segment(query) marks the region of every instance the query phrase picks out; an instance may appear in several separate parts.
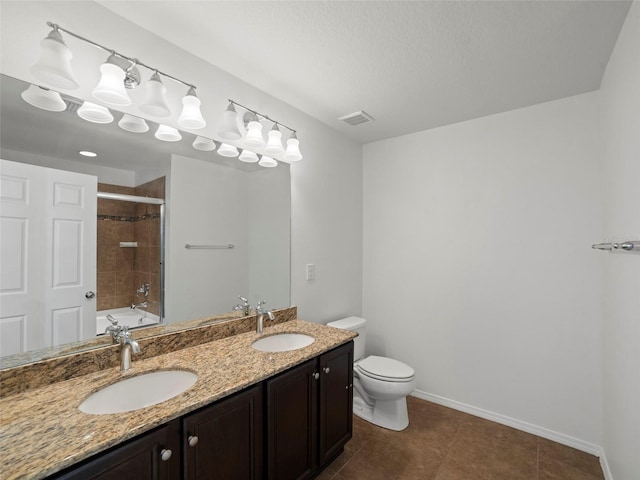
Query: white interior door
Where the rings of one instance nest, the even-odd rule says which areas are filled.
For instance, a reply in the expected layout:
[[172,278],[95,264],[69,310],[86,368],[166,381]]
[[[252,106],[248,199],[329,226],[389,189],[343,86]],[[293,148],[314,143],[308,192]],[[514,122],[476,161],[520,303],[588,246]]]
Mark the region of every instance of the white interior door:
[[87,298],[87,292],[96,292],[96,251],[97,177],[8,161],[0,159],[0,357],[91,338],[96,335],[96,297]]

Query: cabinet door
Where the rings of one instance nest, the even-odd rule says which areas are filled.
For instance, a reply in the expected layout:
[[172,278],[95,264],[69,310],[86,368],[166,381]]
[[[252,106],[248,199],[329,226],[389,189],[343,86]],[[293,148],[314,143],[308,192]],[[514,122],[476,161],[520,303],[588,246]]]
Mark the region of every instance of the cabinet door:
[[257,480],[263,478],[263,388],[261,384],[216,403],[184,418],[183,425],[184,480]]
[[95,458],[67,472],[55,477],[56,480],[148,480],[172,480],[180,478],[180,422],[176,420],[152,432],[143,435],[106,453],[100,454]]
[[319,361],[320,370],[319,435],[319,464],[323,465],[337,455],[348,440],[352,437],[353,401],[353,341],[349,343],[320,356]]
[[317,360],[313,359],[274,378],[267,381],[267,409],[268,435],[267,446],[268,478],[272,480],[294,480],[310,478],[314,474],[317,463],[317,403],[318,381]]

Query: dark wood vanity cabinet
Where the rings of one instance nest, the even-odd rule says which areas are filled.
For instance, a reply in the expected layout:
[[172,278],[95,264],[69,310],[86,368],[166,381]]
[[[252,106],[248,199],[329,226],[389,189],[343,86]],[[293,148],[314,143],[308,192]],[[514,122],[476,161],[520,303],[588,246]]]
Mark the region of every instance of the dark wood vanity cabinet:
[[189,414],[93,457],[49,478],[59,480],[258,480],[266,478],[273,480],[306,479],[316,477],[323,467],[340,452],[352,433],[353,342],[350,342],[289,370]]
[[267,397],[267,479],[272,480],[301,480],[315,477],[320,469],[340,452],[352,434],[353,342],[344,345],[266,381]]
[[263,478],[263,385],[259,384],[183,418],[182,423],[183,441],[183,480],[258,480]]
[[88,460],[80,465],[74,466],[71,470],[53,477],[57,480],[88,480],[92,479],[109,480],[172,480],[180,478],[181,459],[180,452],[180,420],[175,420],[151,432],[146,433],[137,438]]
[[353,342],[348,343],[319,357],[320,380],[319,401],[319,442],[318,446],[319,456],[319,465],[323,466],[340,453],[348,440],[352,437],[353,415]]

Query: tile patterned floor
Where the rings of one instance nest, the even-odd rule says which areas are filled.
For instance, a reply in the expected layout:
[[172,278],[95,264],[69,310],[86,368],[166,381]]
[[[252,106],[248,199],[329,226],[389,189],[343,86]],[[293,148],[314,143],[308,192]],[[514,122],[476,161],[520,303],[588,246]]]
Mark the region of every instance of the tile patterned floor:
[[400,433],[377,427],[354,416],[354,433],[344,452],[331,463],[317,480],[556,480],[604,480],[603,474],[597,457],[518,430],[412,397],[408,397],[410,424],[408,428]]

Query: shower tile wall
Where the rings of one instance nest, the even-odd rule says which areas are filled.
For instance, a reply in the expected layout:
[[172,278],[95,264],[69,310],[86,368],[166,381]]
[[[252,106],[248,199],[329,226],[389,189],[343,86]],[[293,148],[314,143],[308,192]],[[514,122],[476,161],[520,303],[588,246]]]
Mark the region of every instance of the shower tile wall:
[[[131,302],[140,303],[145,299],[140,295],[135,297],[135,291],[145,282],[150,284],[149,306],[146,310],[157,315],[159,311],[160,264],[160,232],[159,206],[103,199],[98,199],[97,298],[97,311],[131,306]],[[165,190],[165,178],[163,177],[134,188],[98,183],[98,191],[160,198],[164,198]],[[119,247],[120,242],[134,242],[138,242],[138,248]]]

